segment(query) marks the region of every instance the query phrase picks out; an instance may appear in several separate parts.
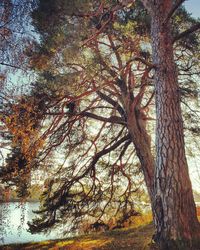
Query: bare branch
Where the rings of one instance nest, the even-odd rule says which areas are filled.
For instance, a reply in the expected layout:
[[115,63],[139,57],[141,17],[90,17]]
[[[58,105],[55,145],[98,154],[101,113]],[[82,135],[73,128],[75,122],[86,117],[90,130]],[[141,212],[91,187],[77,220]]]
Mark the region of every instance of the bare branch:
[[120,114],[123,118],[125,114],[125,113],[123,109],[119,104],[120,103],[118,103],[111,98],[100,91],[97,91],[97,93],[101,99],[102,99],[113,106],[113,107],[117,109],[117,110]]
[[143,64],[147,66],[151,69],[155,68],[154,69],[156,68],[156,65],[153,64],[140,57],[134,57],[128,61],[127,64],[131,63],[133,61],[139,61],[143,63]]
[[97,115],[93,113],[87,112],[83,112],[83,114],[82,112],[83,116],[89,117],[95,119],[99,121],[108,122],[114,124],[119,124],[123,125],[127,123],[120,118],[121,117],[116,116],[112,116],[108,118]]
[[21,69],[19,66],[13,65],[6,63],[0,62],[0,65],[6,66],[18,69]]
[[105,155],[114,150],[121,145],[121,144],[130,139],[130,135],[129,134],[123,137],[111,146],[108,148],[104,149],[96,154],[96,155],[93,159],[93,160],[90,165],[90,168],[94,166],[101,157]]

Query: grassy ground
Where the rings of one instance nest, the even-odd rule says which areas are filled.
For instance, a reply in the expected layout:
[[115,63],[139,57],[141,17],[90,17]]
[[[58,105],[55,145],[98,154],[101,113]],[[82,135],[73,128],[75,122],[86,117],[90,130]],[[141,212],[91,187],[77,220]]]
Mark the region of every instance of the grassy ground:
[[126,229],[116,230],[110,231],[103,233],[92,234],[78,237],[71,238],[60,240],[52,240],[34,243],[21,244],[4,246],[0,246],[0,250],[43,250],[47,249],[52,250],[97,250],[156,250],[156,248],[151,244],[151,240],[154,230],[153,226],[151,222],[151,216],[145,217],[139,217],[135,224],[131,227]]
[[153,232],[153,226],[150,222],[151,218],[148,216],[147,218],[141,217],[143,218],[138,218],[138,220],[132,227],[125,229],[109,231],[102,233],[93,234],[61,240],[44,241],[42,242],[32,243],[13,245],[11,245],[0,247],[0,249],[5,250],[21,250],[19,249],[28,250],[43,250],[47,249],[52,250],[64,249],[69,250],[150,250],[149,244],[151,243],[151,239]]
[[116,230],[105,233],[89,235],[76,238],[73,238],[65,240],[45,241],[37,243],[32,243],[20,245],[14,245],[4,246],[0,249],[7,250],[21,250],[19,249],[28,250],[42,250],[46,249],[53,250],[63,249],[70,250],[125,250],[145,250],[150,249],[148,246],[151,241],[152,234],[153,232],[153,228],[152,223],[148,225],[139,227],[140,228],[132,228],[124,230]]

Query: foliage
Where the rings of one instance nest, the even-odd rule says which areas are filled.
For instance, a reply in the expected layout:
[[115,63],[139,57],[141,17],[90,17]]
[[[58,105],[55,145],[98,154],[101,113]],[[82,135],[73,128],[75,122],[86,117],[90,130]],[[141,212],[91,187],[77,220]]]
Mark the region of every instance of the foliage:
[[[28,162],[22,172],[18,163],[10,168],[13,175],[22,180],[24,176],[29,180],[31,171],[41,166],[49,158],[55,158],[52,169],[48,169],[49,175],[45,185],[40,212],[41,216],[32,223],[31,228],[32,232],[46,230],[58,223],[70,222],[74,231],[89,215],[94,221],[105,220],[105,216],[119,216],[135,210],[134,202],[145,190],[143,183],[144,163],[138,150],[142,137],[154,157],[154,140],[150,139],[155,120],[154,101],[153,70],[151,59],[150,36],[150,20],[140,1],[127,5],[119,4],[119,1],[107,1],[103,4],[99,1],[51,1],[41,0],[32,15],[34,24],[41,37],[40,43],[32,45],[26,50],[28,65],[38,73],[37,81],[33,83],[30,96],[23,97],[17,104],[12,106],[12,110],[4,121],[10,132],[13,136],[12,140],[18,148],[17,157],[25,157]],[[180,81],[180,89],[183,105],[187,106],[196,100],[198,93],[195,78],[199,72],[198,50],[199,52],[198,34],[190,34],[189,38],[175,42],[176,51],[175,55]],[[185,28],[196,23],[182,7],[172,19],[174,36],[178,35]],[[194,134],[198,134],[198,129],[194,120],[193,111],[189,108],[184,110],[185,120],[193,123],[186,123],[186,128]],[[130,118],[134,119],[137,134],[141,136],[136,144],[128,122]],[[16,159],[14,150],[10,157],[13,163]],[[3,173],[6,182],[11,180]],[[20,109],[25,109],[21,117]],[[11,176],[16,186],[15,177]]]
[[[7,109],[2,118],[2,121],[6,126],[8,130],[11,135],[12,148],[11,153],[7,155],[6,162],[6,168],[0,168],[0,175],[2,182],[6,183],[10,186],[14,186],[17,187],[17,192],[19,197],[25,197],[29,195],[28,189],[30,186],[31,170],[31,166],[37,162],[36,158],[38,153],[38,149],[42,147],[43,141],[39,137],[39,124],[41,113],[39,112],[36,113],[36,103],[29,98],[29,102],[26,101],[24,96],[17,104],[15,103],[11,104]],[[29,151],[30,146],[34,140],[37,147],[37,149]]]

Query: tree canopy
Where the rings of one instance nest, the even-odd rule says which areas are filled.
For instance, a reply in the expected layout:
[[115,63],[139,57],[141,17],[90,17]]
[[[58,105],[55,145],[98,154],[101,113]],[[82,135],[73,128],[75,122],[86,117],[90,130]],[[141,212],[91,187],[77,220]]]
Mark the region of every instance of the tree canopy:
[[[37,168],[45,168],[48,173],[41,205],[40,216],[30,225],[30,229],[34,232],[48,229],[56,223],[70,221],[72,226],[76,227],[87,218],[91,218],[95,221],[106,220],[106,216],[110,213],[121,216],[135,211],[135,200],[137,195],[144,191],[144,179],[153,209],[155,198],[155,174],[158,169],[155,160],[155,146],[154,133],[158,110],[155,111],[155,97],[157,93],[155,89],[155,76],[159,69],[155,62],[157,58],[152,50],[152,10],[145,1],[69,1],[60,0],[52,1],[40,0],[32,13],[33,24],[36,30],[40,35],[40,40],[26,46],[25,53],[27,65],[37,73],[37,79],[32,84],[30,92],[23,95],[15,102],[6,107],[3,113],[2,120],[11,135],[12,147],[12,153],[8,157],[6,166],[0,172],[1,179],[11,185],[17,185],[22,196],[28,194],[24,190],[28,188],[31,174]],[[182,1],[175,1],[165,20],[167,24],[170,19],[174,58],[178,81],[177,95],[181,98],[186,141],[196,141],[199,135],[198,118],[198,105],[199,49],[199,26],[199,22],[191,17],[184,8],[179,6]],[[188,147],[188,153],[192,150]]]

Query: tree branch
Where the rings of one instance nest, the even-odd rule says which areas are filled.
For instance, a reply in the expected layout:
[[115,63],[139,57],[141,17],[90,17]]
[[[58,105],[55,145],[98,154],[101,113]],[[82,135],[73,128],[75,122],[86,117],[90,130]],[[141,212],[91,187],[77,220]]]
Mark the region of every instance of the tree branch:
[[75,181],[78,181],[85,177],[95,166],[97,162],[98,162],[101,157],[109,153],[114,150],[118,147],[123,143],[130,139],[130,135],[128,135],[130,134],[126,135],[114,143],[114,144],[107,148],[104,147],[103,149],[96,154],[95,155],[92,160],[88,167],[82,174],[77,176],[72,179],[74,180],[71,180],[71,184],[72,186]]
[[86,117],[89,117],[95,119],[99,121],[107,122],[115,124],[119,124],[124,125],[127,123],[120,118],[121,117],[116,116],[112,116],[108,118],[97,115],[93,113],[87,112],[83,112],[82,115]]
[[0,65],[6,66],[18,69],[22,69],[18,66],[13,65],[6,63],[0,62]]
[[198,30],[200,29],[200,23],[198,23],[194,25],[190,28],[176,36],[173,40],[173,44],[174,43],[179,40]]
[[131,63],[133,61],[139,61],[143,63],[143,64],[147,66],[151,69],[155,68],[154,69],[156,68],[156,65],[153,64],[140,57],[134,57],[128,61],[127,64]]
[[100,91],[97,91],[97,93],[101,99],[102,99],[113,106],[113,107],[117,109],[117,110],[123,118],[125,115],[125,113],[122,107],[115,101],[111,98]]
[[114,150],[121,145],[121,144],[130,139],[130,135],[129,134],[123,137],[111,146],[110,147],[105,149],[105,148],[96,154],[96,155],[93,159],[93,160],[90,165],[90,167],[95,165],[100,158],[105,155]]
[[141,0],[141,1],[146,9],[150,12],[152,8],[152,1],[150,0]]
[[175,12],[180,6],[184,1],[185,3],[185,0],[180,0],[176,1],[176,2],[168,14],[163,24],[166,24]]

